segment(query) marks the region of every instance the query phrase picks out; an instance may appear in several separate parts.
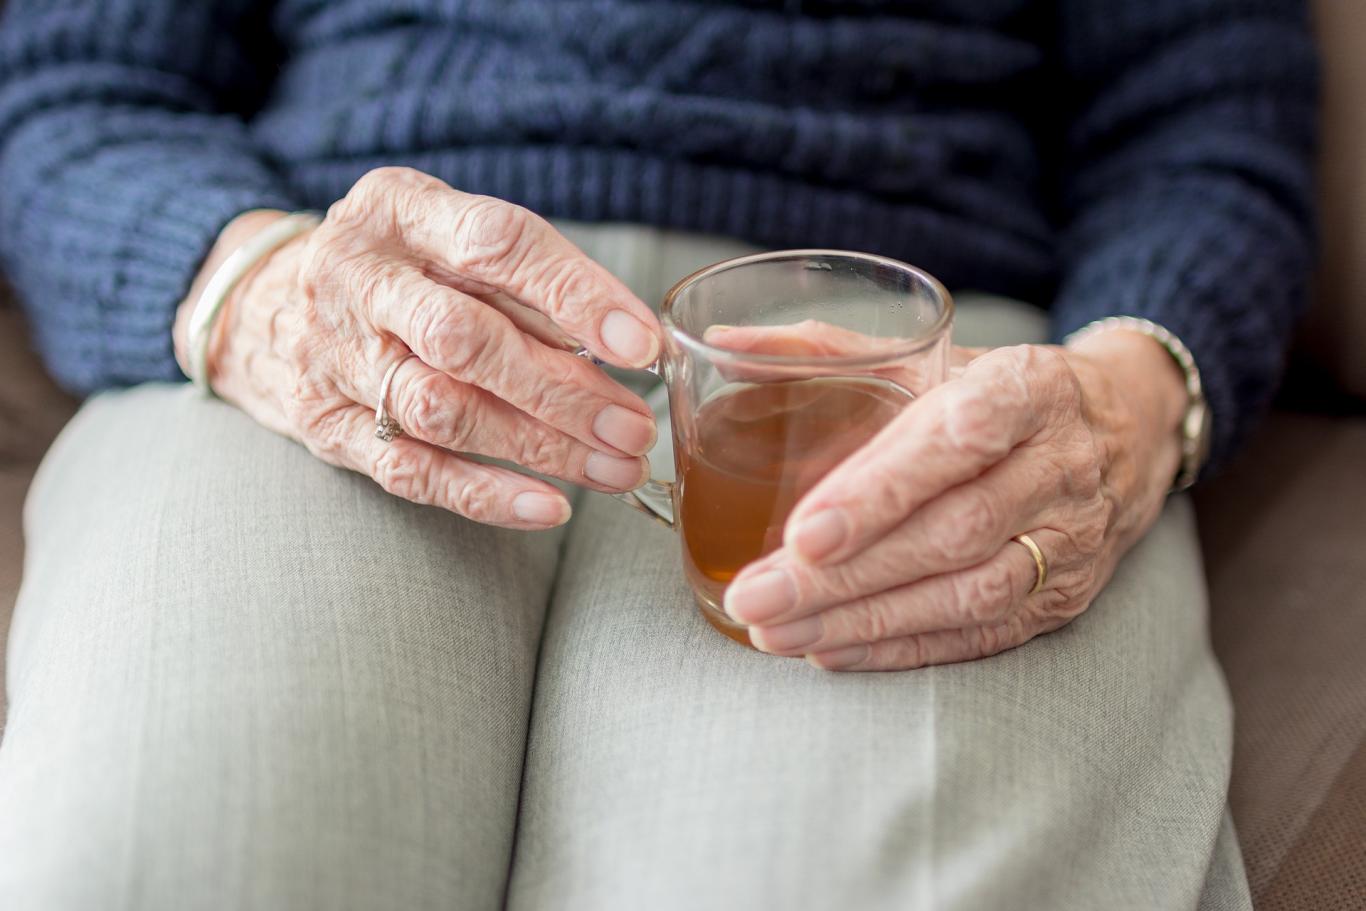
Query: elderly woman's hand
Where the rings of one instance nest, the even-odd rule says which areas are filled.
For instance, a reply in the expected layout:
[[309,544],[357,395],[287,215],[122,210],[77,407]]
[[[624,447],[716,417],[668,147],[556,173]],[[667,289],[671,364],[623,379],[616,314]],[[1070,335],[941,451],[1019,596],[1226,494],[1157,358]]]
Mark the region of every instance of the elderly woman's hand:
[[[647,366],[658,354],[657,323],[647,307],[540,218],[512,204],[456,191],[435,178],[404,168],[384,168],[365,175],[312,233],[279,249],[238,287],[220,318],[210,347],[209,370],[212,388],[266,426],[298,440],[327,462],[366,473],[395,495],[448,509],[482,522],[521,528],[553,527],[569,518],[569,503],[555,487],[535,478],[457,455],[471,453],[506,460],[544,474],[607,492],[635,488],[648,474],[644,454],[655,438],[655,421],[644,403],[571,350],[580,342],[595,355],[618,366]],[[197,285],[247,237],[283,213],[253,211],[226,228]],[[375,412],[384,372],[411,352],[394,377],[387,405],[405,432],[388,444],[375,437]],[[192,291],[177,320],[176,342],[184,364],[186,315],[196,296]]]
[[[1125,552],[1155,520],[1180,459],[1177,426],[1186,401],[1180,371],[1159,344],[1144,336],[1117,330],[1090,336],[1074,350],[1033,345],[998,349],[977,355],[944,384],[918,399],[866,446],[811,489],[787,520],[783,547],[746,568],[726,591],[726,610],[746,626],[756,647],[777,654],[806,656],[821,668],[855,670],[900,669],[986,657],[1060,627],[1086,609]],[[1035,594],[1036,568],[1032,554],[1012,536],[1028,533],[1046,556],[1048,583]]]

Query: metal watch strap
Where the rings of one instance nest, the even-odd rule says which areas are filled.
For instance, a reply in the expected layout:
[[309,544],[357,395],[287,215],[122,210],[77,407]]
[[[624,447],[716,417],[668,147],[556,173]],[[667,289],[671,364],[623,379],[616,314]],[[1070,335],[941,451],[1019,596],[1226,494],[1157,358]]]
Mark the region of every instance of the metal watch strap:
[[1128,316],[1112,316],[1094,321],[1068,335],[1063,344],[1071,344],[1096,333],[1120,329],[1147,335],[1162,345],[1179,366],[1184,375],[1188,399],[1186,411],[1181,422],[1182,459],[1172,490],[1181,491],[1193,485],[1209,451],[1211,416],[1204,393],[1199,369],[1190,350],[1177,336],[1161,325],[1147,319]]

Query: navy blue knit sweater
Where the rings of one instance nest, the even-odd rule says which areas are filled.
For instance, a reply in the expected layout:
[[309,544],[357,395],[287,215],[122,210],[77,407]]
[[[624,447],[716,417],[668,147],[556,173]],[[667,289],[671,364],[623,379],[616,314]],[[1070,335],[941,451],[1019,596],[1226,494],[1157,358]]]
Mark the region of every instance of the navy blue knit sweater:
[[18,288],[51,371],[75,391],[180,376],[169,341],[173,312],[218,230],[237,212],[256,207],[324,207],[378,164],[412,164],[466,190],[502,196],[552,217],[632,221],[731,235],[769,246],[836,246],[881,252],[922,265],[951,285],[1019,296],[1051,305],[1058,336],[1106,314],[1138,314],[1165,324],[1192,347],[1205,376],[1215,420],[1216,458],[1228,453],[1272,392],[1311,264],[1311,150],[1317,68],[1301,2],[1292,0],[239,0],[12,0],[0,26],[0,262]]

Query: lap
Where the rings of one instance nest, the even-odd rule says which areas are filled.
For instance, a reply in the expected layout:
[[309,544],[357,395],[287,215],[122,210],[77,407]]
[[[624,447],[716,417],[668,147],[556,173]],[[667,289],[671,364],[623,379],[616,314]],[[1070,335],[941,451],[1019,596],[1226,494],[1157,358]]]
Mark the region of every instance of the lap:
[[[990,660],[897,674],[834,675],[744,649],[713,631],[698,615],[679,568],[678,543],[671,532],[603,497],[585,498],[574,520],[542,647],[510,897],[513,908],[570,907],[1150,908],[1195,906],[1205,886],[1223,816],[1230,756],[1231,711],[1206,635],[1204,585],[1189,502],[1176,497],[1091,609],[1069,627]],[[994,343],[1039,333],[1039,318],[1016,304],[977,301],[959,317],[966,342]],[[1228,908],[1246,905],[1235,849],[1219,886]]]
[[202,401],[185,388],[152,386],[96,398],[86,405],[44,463],[28,505],[28,563],[11,639],[9,723],[0,753],[0,907],[91,907],[125,892],[138,907],[494,907],[501,899],[511,844],[535,654],[562,534],[501,532],[389,497],[363,477],[330,468],[221,403]]
[[[85,906],[116,893],[139,905],[493,906],[508,892],[512,907],[1190,907],[1211,882],[1227,908],[1246,906],[1240,864],[1215,852],[1228,774],[1230,710],[1205,634],[1203,583],[1188,502],[1176,498],[1091,610],[1068,628],[989,661],[899,674],[833,675],[745,650],[714,632],[692,608],[673,535],[604,496],[582,495],[569,533],[504,533],[386,497],[366,479],[329,468],[226,407],[172,387],[149,387],[92,400],[47,459],[29,503],[29,563],[11,641],[9,726],[0,749],[0,904],[7,908]],[[681,246],[665,235],[618,229],[619,239],[585,230],[574,239],[610,265],[638,264],[631,286],[653,300],[664,277],[737,251],[718,241]],[[1039,315],[1006,302],[967,301],[959,314],[959,341],[992,345],[1038,336]],[[528,710],[533,718],[518,818]]]

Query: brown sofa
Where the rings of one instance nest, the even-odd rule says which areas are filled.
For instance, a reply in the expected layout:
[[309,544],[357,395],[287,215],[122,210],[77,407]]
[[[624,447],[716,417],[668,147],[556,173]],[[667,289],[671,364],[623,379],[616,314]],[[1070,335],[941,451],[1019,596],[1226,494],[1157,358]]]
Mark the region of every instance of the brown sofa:
[[[1221,477],[1198,490],[1196,498],[1211,588],[1213,636],[1237,706],[1235,765],[1231,799],[1257,907],[1266,911],[1366,909],[1366,662],[1360,653],[1366,650],[1366,356],[1366,268],[1366,4],[1355,0],[1320,0],[1317,5],[1327,62],[1323,197],[1325,252],[1317,297],[1281,404],[1245,454]],[[3,638],[20,577],[20,513],[23,493],[46,446],[75,409],[75,402],[55,389],[29,352],[18,314],[0,305],[0,642]]]

